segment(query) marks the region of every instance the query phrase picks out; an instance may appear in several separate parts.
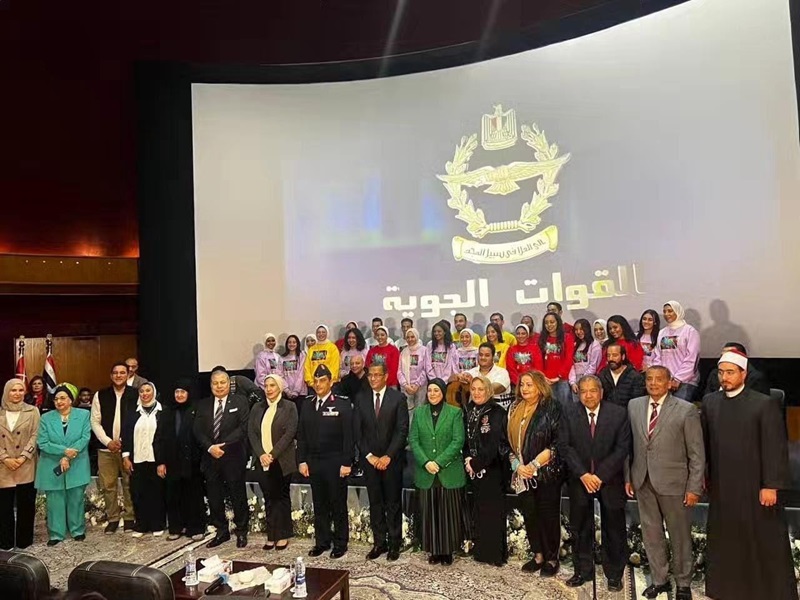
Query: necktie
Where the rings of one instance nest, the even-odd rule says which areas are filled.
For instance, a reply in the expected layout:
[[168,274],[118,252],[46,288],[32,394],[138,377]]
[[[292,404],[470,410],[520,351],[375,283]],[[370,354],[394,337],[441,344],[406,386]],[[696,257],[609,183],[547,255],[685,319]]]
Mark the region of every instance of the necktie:
[[376,392],[375,397],[375,413],[376,417],[380,415],[379,414],[381,406],[380,394]]
[[[594,411],[589,413],[590,421],[590,434],[593,439],[594,437],[596,428],[595,415]],[[593,457],[590,462],[590,469],[591,473],[594,473],[594,462]]]
[[218,399],[216,409],[214,415],[213,428],[214,440],[216,441],[219,439],[221,424],[223,413],[223,406],[222,399]]
[[322,405],[323,401],[321,398],[317,398],[317,403],[316,410],[319,411]]
[[652,437],[657,423],[658,417],[658,404],[654,402],[651,404],[652,408],[652,411],[648,427],[648,440]]

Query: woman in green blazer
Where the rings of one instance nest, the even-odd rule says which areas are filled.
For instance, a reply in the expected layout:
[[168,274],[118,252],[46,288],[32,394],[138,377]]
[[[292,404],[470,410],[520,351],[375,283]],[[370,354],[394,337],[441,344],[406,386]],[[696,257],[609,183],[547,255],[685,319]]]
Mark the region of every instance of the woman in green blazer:
[[60,385],[55,392],[54,398],[55,410],[45,413],[41,419],[37,442],[41,451],[35,478],[35,489],[46,492],[47,522],[49,537],[48,546],[53,546],[64,540],[68,529],[73,539],[82,542],[85,538],[84,493],[90,479],[88,447],[91,431],[89,411],[73,408],[74,394],[66,385]]
[[427,395],[428,403],[416,409],[409,436],[409,443],[415,458],[415,482],[419,504],[423,549],[430,553],[429,564],[451,565],[453,552],[459,549],[465,537],[466,507],[465,489],[466,479],[462,455],[465,435],[461,409],[445,403],[446,383],[440,379],[434,379],[429,382]]

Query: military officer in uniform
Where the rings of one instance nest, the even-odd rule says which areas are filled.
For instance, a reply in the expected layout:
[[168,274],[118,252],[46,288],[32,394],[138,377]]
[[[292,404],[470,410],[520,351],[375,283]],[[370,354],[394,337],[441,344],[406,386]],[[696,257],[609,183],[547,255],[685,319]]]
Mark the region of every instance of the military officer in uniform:
[[334,376],[326,365],[318,365],[313,374],[313,387],[316,393],[306,399],[300,415],[297,450],[300,474],[311,479],[314,510],[315,545],[309,552],[309,556],[318,556],[333,546],[330,557],[335,559],[343,556],[347,550],[349,535],[347,507],[347,478],[350,474],[354,455],[354,425],[351,401],[347,398],[334,395],[331,391]]

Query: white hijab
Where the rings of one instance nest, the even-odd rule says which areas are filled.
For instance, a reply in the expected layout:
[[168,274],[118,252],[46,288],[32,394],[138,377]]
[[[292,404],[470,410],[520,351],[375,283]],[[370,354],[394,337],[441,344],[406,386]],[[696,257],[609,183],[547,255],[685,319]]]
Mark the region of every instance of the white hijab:
[[413,327],[406,330],[406,336],[410,331],[415,334],[417,341],[413,348],[409,343],[404,347],[401,353],[400,360],[400,365],[406,380],[410,380],[410,374],[411,358],[412,352],[417,350],[421,346],[419,332]]
[[677,329],[685,325],[686,323],[684,319],[685,315],[685,312],[681,304],[676,301],[672,300],[665,303],[665,306],[668,305],[673,309],[676,314],[676,319],[672,322],[667,324],[670,329]]

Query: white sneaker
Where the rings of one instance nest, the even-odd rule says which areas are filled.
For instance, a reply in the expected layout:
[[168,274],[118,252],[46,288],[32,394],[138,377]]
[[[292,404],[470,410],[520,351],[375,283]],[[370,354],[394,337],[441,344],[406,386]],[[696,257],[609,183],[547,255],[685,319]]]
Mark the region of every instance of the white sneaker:
[[153,534],[154,537],[158,537],[163,535],[164,534],[164,530],[160,530],[158,531],[154,531]]
[[134,531],[132,534],[132,537],[135,538],[139,538],[143,537],[144,533],[138,531]]

